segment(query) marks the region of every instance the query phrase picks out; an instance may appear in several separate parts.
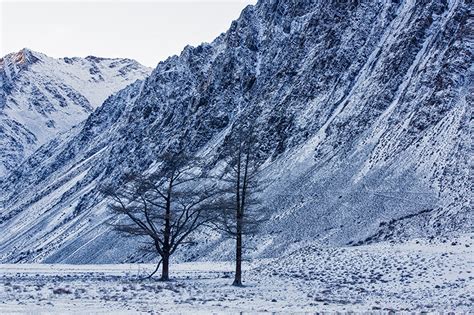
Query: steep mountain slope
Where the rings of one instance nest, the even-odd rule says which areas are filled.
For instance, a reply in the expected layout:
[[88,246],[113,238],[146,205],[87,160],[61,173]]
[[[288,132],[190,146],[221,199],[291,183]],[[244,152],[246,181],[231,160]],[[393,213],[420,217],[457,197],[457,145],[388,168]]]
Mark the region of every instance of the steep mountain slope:
[[19,52],[10,54],[0,59],[0,145],[2,149],[0,155],[0,176],[10,171],[41,145],[49,141],[56,135],[69,129],[74,125],[82,121],[110,95],[139,79],[146,77],[152,71],[133,60],[125,59],[108,59],[95,57],[54,59],[42,54],[24,48]]
[[[114,262],[126,260],[134,246],[125,246],[104,223],[108,218],[106,207],[95,187],[105,181],[118,182],[125,170],[145,170],[154,164],[156,154],[170,148],[181,148],[205,156],[212,164],[222,159],[221,146],[235,126],[250,119],[259,131],[261,150],[268,158],[262,175],[271,183],[263,196],[273,216],[254,241],[257,249],[254,255],[273,256],[307,241],[336,244],[348,244],[421,235],[430,236],[472,230],[472,218],[469,164],[469,123],[473,91],[472,13],[466,1],[290,1],[262,0],[255,6],[248,6],[226,32],[210,44],[185,48],[180,56],[174,56],[161,63],[143,83],[135,83],[111,97],[82,124],[42,147],[2,182],[0,229],[7,232],[0,235],[0,261],[97,262]],[[225,244],[216,237],[182,254],[189,259],[201,256],[221,258],[227,254]]]

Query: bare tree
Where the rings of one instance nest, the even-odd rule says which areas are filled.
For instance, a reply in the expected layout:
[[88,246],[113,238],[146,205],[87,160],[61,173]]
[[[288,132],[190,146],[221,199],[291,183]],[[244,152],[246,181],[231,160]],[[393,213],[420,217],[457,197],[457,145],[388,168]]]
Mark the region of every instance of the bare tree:
[[183,154],[166,154],[160,157],[161,164],[156,172],[150,175],[144,175],[130,174],[126,176],[124,184],[118,188],[111,186],[103,187],[102,191],[110,201],[109,207],[113,215],[123,216],[123,219],[114,224],[115,229],[130,236],[145,237],[161,259],[152,275],[159,269],[160,263],[162,263],[162,270],[161,281],[169,281],[169,262],[170,258],[180,246],[188,242],[189,236],[200,227],[211,220],[206,211],[209,207],[209,203],[217,193],[217,191],[207,177],[200,162],[196,159]]
[[221,193],[218,200],[214,205],[217,214],[212,222],[214,227],[222,232],[226,236],[235,239],[235,275],[233,285],[242,287],[243,236],[256,233],[259,225],[265,218],[262,206],[258,195],[262,189],[262,183],[258,178],[261,162],[261,160],[255,147],[256,142],[253,132],[246,130],[241,130],[236,132],[236,137],[228,142],[226,149],[229,158],[224,172],[220,179],[223,184],[221,187]]

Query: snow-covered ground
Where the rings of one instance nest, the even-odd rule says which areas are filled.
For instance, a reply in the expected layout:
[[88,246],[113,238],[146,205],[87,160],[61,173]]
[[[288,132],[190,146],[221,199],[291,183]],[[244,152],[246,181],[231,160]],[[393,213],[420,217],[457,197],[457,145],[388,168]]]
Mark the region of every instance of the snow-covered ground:
[[474,233],[443,240],[415,240],[401,244],[380,243],[355,247],[322,248],[308,243],[278,259],[260,260],[247,263],[244,278],[246,286],[242,288],[232,287],[232,264],[228,262],[198,262],[174,264],[171,271],[174,281],[167,283],[137,279],[153,269],[152,265],[50,265],[30,264],[0,265],[0,314],[28,313],[33,314],[159,313],[212,313],[225,314],[278,312],[287,313],[298,313],[324,311],[443,311],[468,312],[474,310]]

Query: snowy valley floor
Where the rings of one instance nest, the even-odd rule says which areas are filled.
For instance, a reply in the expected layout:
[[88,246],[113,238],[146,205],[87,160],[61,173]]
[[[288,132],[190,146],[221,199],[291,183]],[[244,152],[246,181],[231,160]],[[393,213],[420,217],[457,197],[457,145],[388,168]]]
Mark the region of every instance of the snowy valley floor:
[[281,313],[311,313],[325,311],[414,311],[469,312],[474,310],[474,235],[470,234],[454,239],[432,242],[425,240],[415,240],[402,244],[383,243],[354,247],[332,248],[321,248],[314,245],[305,246],[279,259],[254,261],[245,272],[246,288],[230,287],[232,264],[224,262],[205,262],[174,264],[171,271],[175,281],[166,284],[155,280],[138,281],[137,276],[154,269],[152,265],[46,265],[32,264],[0,265],[0,314],[101,314],[144,313],[227,314],[276,312]]

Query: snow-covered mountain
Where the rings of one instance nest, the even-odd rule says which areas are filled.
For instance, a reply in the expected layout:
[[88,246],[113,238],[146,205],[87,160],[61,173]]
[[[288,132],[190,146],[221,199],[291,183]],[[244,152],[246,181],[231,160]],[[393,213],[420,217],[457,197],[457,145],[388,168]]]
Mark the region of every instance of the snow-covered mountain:
[[137,80],[144,78],[152,71],[131,59],[113,59],[99,58],[90,56],[85,58],[67,58],[55,59],[28,49],[23,49],[16,53],[12,53],[0,59],[0,145],[2,149],[0,153],[0,176],[4,175],[18,165],[41,145],[47,142],[60,133],[65,131],[82,121],[109,96]]
[[[397,239],[472,231],[470,155],[470,122],[473,94],[472,14],[469,3],[461,0],[361,1],[295,1],[260,0],[256,6],[248,6],[226,32],[209,44],[185,48],[181,54],[162,61],[145,81],[133,84],[109,98],[81,124],[40,148],[1,182],[0,250],[0,261],[95,262],[117,262],[126,260],[135,248],[118,238],[104,222],[108,219],[107,207],[95,188],[104,181],[118,182],[125,170],[146,170],[154,163],[157,153],[171,147],[179,147],[206,157],[211,164],[221,159],[221,145],[236,126],[251,119],[259,131],[261,150],[268,158],[262,175],[270,184],[263,195],[272,217],[254,241],[255,256],[276,256],[306,242],[341,244],[366,243],[383,239]],[[217,238],[208,238],[206,242],[182,254],[191,260],[198,255],[221,259],[228,248]]]

